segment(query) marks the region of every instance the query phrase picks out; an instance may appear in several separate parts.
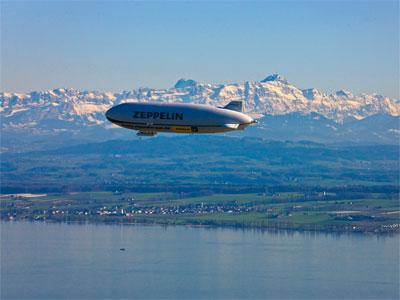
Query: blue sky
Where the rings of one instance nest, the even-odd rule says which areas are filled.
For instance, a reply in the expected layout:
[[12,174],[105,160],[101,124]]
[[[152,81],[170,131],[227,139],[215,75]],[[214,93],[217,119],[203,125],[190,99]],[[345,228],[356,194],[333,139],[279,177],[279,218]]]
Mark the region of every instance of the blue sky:
[[241,83],[247,81],[258,81],[273,73],[279,73],[300,88],[314,87],[327,93],[346,88],[354,93],[375,92],[392,97],[399,98],[399,1],[217,1],[1,1],[1,90],[15,92],[71,87],[80,90],[105,90],[114,91],[131,90],[139,87],[166,88],[172,87],[179,78],[189,78],[206,83]]

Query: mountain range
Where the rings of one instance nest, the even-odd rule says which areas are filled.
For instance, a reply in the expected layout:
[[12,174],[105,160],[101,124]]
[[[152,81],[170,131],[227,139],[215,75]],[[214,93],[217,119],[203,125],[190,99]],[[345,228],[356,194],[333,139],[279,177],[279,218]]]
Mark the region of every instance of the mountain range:
[[278,139],[312,140],[320,142],[347,141],[398,143],[399,131],[400,100],[376,94],[365,94],[355,95],[348,91],[343,90],[330,94],[325,94],[315,89],[300,89],[278,74],[266,77],[263,81],[216,85],[200,83],[190,79],[180,79],[173,88],[160,90],[143,88],[117,93],[94,91],[78,91],[70,88],[66,89],[62,88],[42,92],[20,93],[0,92],[0,109],[2,137],[2,144],[18,137],[25,136],[31,138],[36,135],[69,138],[96,140],[134,135],[134,133],[124,129],[117,129],[106,120],[103,113],[111,106],[126,102],[196,103],[223,106],[234,100],[242,100],[244,112],[260,119],[260,123],[241,134],[257,135],[265,138]]

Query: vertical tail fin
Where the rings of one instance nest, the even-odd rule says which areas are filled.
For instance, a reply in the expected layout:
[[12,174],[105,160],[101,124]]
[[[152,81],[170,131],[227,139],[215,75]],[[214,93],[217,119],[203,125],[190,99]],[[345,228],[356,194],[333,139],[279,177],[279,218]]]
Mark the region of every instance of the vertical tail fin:
[[227,104],[227,105],[222,108],[232,110],[236,111],[241,112],[242,112],[242,101],[231,101],[231,102]]

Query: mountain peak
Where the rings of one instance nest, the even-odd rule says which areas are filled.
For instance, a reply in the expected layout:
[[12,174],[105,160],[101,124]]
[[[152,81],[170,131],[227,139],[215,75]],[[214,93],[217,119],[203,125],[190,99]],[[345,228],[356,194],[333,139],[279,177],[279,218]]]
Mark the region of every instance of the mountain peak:
[[185,79],[183,78],[179,80],[178,81],[175,85],[174,88],[183,88],[187,87],[196,86],[198,83],[195,81],[191,79]]
[[286,78],[278,74],[275,74],[271,75],[267,77],[263,80],[260,82],[265,82],[276,81],[286,84],[288,84],[288,82]]
[[315,97],[320,94],[318,90],[314,88],[309,88],[311,89],[306,89],[302,90],[302,93],[305,98],[309,100],[315,100]]
[[341,90],[334,93],[338,96],[341,96],[349,98],[349,97],[353,97],[353,95],[350,91],[346,90]]

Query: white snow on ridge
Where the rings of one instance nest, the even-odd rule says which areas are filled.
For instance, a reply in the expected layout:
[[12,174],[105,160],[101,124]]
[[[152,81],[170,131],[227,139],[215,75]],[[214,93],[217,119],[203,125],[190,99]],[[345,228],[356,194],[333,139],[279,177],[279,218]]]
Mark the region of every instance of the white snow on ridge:
[[24,108],[18,107],[20,108],[16,108],[12,110],[7,114],[4,115],[4,117],[8,117],[12,116],[17,113],[20,112],[26,111],[30,109],[26,107]]
[[96,113],[98,112],[101,113],[105,112],[110,106],[106,104],[102,104],[98,105],[94,103],[84,102],[78,102],[73,104],[74,110],[75,113],[80,116],[85,115]]

